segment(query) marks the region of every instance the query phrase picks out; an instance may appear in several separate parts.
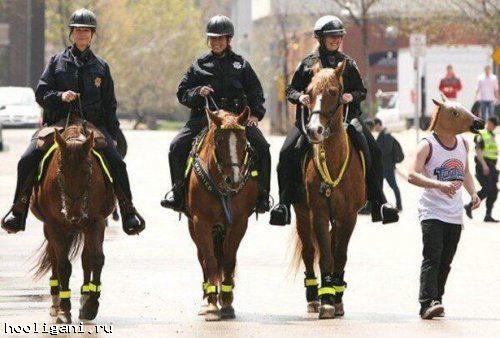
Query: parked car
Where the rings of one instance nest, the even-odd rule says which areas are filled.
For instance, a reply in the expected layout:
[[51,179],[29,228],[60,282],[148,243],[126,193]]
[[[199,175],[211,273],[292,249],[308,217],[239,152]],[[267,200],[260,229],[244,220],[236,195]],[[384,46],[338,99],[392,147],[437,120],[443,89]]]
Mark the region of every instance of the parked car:
[[376,94],[377,103],[378,105],[377,110],[376,117],[380,119],[386,128],[390,131],[401,131],[406,129],[406,120],[402,117],[399,109],[398,92],[382,92],[380,89]]
[[41,122],[42,110],[35,100],[35,95],[33,89],[29,87],[0,87],[0,123],[2,123],[4,127],[34,127],[39,126]]

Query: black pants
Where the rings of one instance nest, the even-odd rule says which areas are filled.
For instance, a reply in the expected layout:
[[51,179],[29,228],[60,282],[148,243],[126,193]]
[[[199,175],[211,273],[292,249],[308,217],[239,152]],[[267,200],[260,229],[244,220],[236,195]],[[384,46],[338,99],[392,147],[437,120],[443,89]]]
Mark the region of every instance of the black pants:
[[[100,150],[107,162],[112,176],[115,182],[121,189],[124,195],[130,200],[132,200],[132,196],[125,162],[114,146],[112,138],[104,128],[98,128],[105,135],[107,142],[107,147],[101,150]],[[43,151],[36,149],[37,138],[33,137],[28,147],[18,163],[18,175],[14,200],[16,201],[25,188],[25,184],[33,178],[40,162],[44,155]]]
[[440,221],[435,219],[421,221],[423,240],[423,259],[421,267],[419,301],[423,307],[427,307],[432,300],[437,300],[442,301],[442,297],[444,293],[446,281],[451,268],[451,264],[453,260],[461,234],[462,228],[461,224],[453,224]]
[[490,216],[492,211],[494,203],[497,199],[498,193],[498,189],[497,184],[499,176],[498,172],[496,168],[496,164],[492,161],[486,161],[489,169],[489,175],[486,176],[483,174],[482,165],[476,161],[476,177],[481,186],[481,190],[478,191],[478,195],[480,198],[482,200],[486,198],[486,214]]
[[396,206],[401,209],[402,205],[401,196],[399,188],[396,179],[395,173],[395,169],[394,168],[390,169],[385,169],[384,167],[384,178],[394,192],[396,200]]
[[[191,148],[194,139],[208,124],[206,117],[198,119],[193,119],[189,121],[185,125],[171,142],[169,152],[169,162],[171,174],[172,185],[180,185],[184,180],[184,173]],[[246,127],[246,135],[248,140],[257,153],[259,172],[259,182],[260,188],[268,192],[270,191],[270,178],[271,158],[269,148],[270,146],[265,139],[261,131],[256,127]]]
[[[290,204],[300,202],[302,197],[302,172],[300,160],[305,150],[305,145],[298,145],[297,142],[302,134],[298,121],[289,131],[280,152],[279,164],[277,169],[280,192],[280,203]],[[382,153],[376,141],[371,133],[360,119],[360,122],[363,128],[362,132],[366,139],[370,153],[371,160],[371,164],[368,168],[366,179],[368,194],[368,200],[376,204],[385,203],[386,199],[383,190],[383,172]]]

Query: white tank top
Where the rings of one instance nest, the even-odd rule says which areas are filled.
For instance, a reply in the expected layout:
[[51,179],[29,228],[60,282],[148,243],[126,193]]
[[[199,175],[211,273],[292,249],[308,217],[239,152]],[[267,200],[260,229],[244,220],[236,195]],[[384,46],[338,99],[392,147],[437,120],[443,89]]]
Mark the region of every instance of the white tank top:
[[[423,139],[430,144],[430,152],[425,164],[423,173],[426,177],[442,181],[464,181],[465,169],[467,155],[467,151],[464,139],[460,136],[456,136],[456,141],[454,147],[449,148],[442,144],[435,134],[433,134]],[[431,219],[437,219],[448,223],[459,224],[463,224],[463,212],[462,189],[460,189],[450,198],[438,189],[432,188],[425,188],[423,193],[420,199],[418,208],[420,221]]]

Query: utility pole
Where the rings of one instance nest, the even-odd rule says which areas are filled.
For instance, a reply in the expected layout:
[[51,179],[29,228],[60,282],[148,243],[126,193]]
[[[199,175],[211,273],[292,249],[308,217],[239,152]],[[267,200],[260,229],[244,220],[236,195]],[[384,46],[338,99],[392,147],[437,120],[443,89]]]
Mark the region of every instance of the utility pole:
[[26,65],[27,69],[26,74],[26,86],[31,88],[32,84],[31,82],[32,76],[31,72],[32,56],[32,5],[32,0],[27,0],[26,7],[26,28],[27,32],[26,37],[27,35],[26,52]]

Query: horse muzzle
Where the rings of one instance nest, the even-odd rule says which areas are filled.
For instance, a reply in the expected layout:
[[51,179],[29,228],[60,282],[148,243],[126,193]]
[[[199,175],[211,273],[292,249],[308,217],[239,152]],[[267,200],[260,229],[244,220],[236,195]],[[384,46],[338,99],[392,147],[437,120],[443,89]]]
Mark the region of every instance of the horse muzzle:
[[485,125],[485,121],[481,119],[475,119],[470,128],[470,131],[477,134],[479,131],[480,130],[484,129]]
[[314,144],[323,142],[324,138],[323,132],[324,134],[324,128],[321,126],[320,126],[312,128],[308,127],[306,131],[307,131],[307,136],[309,140],[309,142]]

